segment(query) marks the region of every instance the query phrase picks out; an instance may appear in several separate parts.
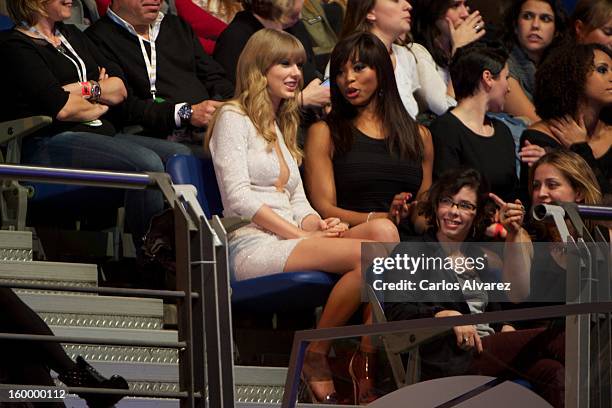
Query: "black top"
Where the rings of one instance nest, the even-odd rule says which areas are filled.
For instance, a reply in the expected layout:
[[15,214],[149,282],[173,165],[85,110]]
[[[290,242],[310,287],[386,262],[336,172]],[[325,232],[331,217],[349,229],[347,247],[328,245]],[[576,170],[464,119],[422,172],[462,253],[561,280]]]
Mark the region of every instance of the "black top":
[[444,171],[460,167],[470,167],[479,171],[488,182],[492,191],[506,201],[516,199],[518,180],[516,174],[515,149],[514,141],[510,131],[502,122],[495,119],[489,118],[494,129],[493,135],[489,137],[479,135],[470,130],[467,126],[450,111],[435,120],[430,127],[434,145],[434,178],[439,177]]
[[[264,28],[260,21],[249,11],[242,11],[236,14],[234,18],[228,26],[221,34],[216,42],[214,54],[214,59],[220,63],[227,73],[228,78],[235,84],[236,70],[239,57],[247,42],[254,33]],[[321,75],[317,72],[314,54],[310,38],[302,22],[300,21],[292,27],[285,30],[300,40],[307,54],[307,60],[303,67],[304,84],[307,84]]]
[[[402,159],[390,153],[385,140],[370,138],[357,129],[353,127],[353,143],[349,152],[334,155],[333,164],[337,203],[338,207],[352,211],[363,212],[375,211],[380,212],[388,212],[394,196],[401,192],[410,192],[415,196],[419,189],[423,178],[422,164]],[[410,228],[403,232],[411,232]]]
[[[601,188],[603,194],[612,194],[612,149],[609,149],[607,153],[598,159],[595,158],[591,149],[588,143],[578,143],[571,146],[570,149],[580,155],[589,165],[596,176]],[[531,144],[535,144],[548,150],[553,149],[563,149],[564,147],[555,139],[543,132],[532,129],[527,129],[522,133],[520,145],[524,146],[525,141],[529,141]],[[529,168],[527,164],[521,163],[521,190],[526,192],[528,185],[528,176]]]
[[[471,363],[473,351],[465,351],[456,346],[456,337],[452,331],[447,335],[420,346],[419,350],[422,360],[422,369],[421,376],[423,380],[442,376],[457,375],[465,374]],[[444,310],[455,310],[464,315],[471,314],[469,306],[462,293],[447,296],[453,297],[454,301],[446,302],[437,301],[433,299],[429,302],[409,302],[385,303],[384,308],[387,319],[391,321],[407,320],[432,317],[437,313]],[[446,255],[435,236],[429,232],[423,236],[413,238],[414,247],[409,247],[426,257],[445,258]],[[443,269],[428,271],[428,278],[430,282],[457,282],[457,276],[455,271]],[[463,250],[467,257],[483,257],[484,253],[478,246],[467,243]],[[501,310],[501,305],[495,302],[486,301],[486,312]],[[495,281],[488,279],[492,276],[487,264],[479,274],[483,281]],[[501,330],[502,323],[491,324],[495,331]]]
[[[77,61],[71,52],[65,47],[56,48],[45,40],[32,38],[14,29],[4,36],[0,52],[0,58],[3,62],[0,66],[0,86],[3,96],[0,108],[0,120],[4,121],[37,115],[46,115],[54,119],[52,125],[41,130],[39,134],[53,135],[66,131],[75,131],[90,132],[113,136],[116,132],[112,124],[102,116],[103,126],[91,126],[75,122],[61,122],[55,119],[68,100],[69,94],[62,86],[80,81],[77,68],[63,52]],[[59,23],[57,27],[86,65],[87,79],[97,80],[99,76],[98,67],[105,67],[109,76],[122,76],[119,68],[107,60],[84,34],[74,26]]]
[[[124,124],[144,125],[147,134],[165,137],[175,129],[174,104],[185,102],[195,104],[210,99],[221,100],[231,98],[234,90],[233,85],[227,80],[223,68],[205,53],[197,37],[188,24],[176,16],[168,14],[162,20],[159,34],[156,40],[157,68],[156,96],[165,99],[163,103],[154,103],[150,91],[150,85],[145,63],[138,38],[114,22],[106,15],[89,28],[86,32],[99,47],[103,54],[120,66],[126,77],[128,92],[128,97],[120,114]],[[150,57],[150,44],[145,41],[145,46]]]

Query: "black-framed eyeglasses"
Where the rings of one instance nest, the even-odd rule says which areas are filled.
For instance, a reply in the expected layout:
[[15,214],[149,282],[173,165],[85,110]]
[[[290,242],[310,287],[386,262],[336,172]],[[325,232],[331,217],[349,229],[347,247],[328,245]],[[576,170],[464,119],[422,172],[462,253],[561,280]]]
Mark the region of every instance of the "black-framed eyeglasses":
[[467,201],[454,202],[450,197],[444,197],[439,200],[439,207],[442,208],[449,209],[456,205],[458,210],[465,212],[471,212],[475,211],[477,207],[473,204]]

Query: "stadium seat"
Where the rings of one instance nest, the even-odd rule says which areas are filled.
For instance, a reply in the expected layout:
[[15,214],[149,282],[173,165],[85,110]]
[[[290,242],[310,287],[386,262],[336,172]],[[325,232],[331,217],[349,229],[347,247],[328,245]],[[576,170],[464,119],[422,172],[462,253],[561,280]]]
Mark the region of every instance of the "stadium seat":
[[14,25],[14,23],[12,21],[8,16],[0,14],[0,31],[3,31],[11,29]]
[[[338,279],[338,275],[317,271],[302,271],[289,273],[281,273],[239,281],[231,274],[232,296],[232,306],[234,310],[243,310],[263,313],[268,312],[311,309],[324,305],[331,290]],[[208,219],[214,215],[222,216],[222,205],[213,166],[211,159],[204,159],[193,156],[175,155],[169,159],[166,168],[175,184],[191,184],[195,186],[198,192],[197,197]]]

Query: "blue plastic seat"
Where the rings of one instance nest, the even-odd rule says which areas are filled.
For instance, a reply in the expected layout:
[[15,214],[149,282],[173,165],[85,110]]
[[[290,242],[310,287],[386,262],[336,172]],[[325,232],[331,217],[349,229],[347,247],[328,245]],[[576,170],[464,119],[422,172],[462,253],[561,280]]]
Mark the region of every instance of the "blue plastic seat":
[[[328,295],[340,276],[319,271],[299,271],[301,272],[281,273],[239,281],[231,278],[233,310],[245,310],[257,312],[267,312],[311,309],[325,304]],[[169,159],[166,165],[166,169],[175,184],[193,184],[197,190],[197,197],[207,217],[210,218],[214,215],[222,216],[222,206],[212,160],[192,156],[176,155]]]
[[0,15],[0,31],[10,30],[14,27],[14,23],[13,22],[8,16],[1,14]]

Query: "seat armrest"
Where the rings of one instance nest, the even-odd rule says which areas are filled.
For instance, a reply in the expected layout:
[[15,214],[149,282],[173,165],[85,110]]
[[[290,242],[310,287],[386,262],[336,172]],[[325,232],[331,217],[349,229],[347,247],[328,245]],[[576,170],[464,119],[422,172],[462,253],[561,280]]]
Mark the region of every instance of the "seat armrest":
[[222,224],[228,234],[238,229],[251,223],[251,219],[247,217],[228,217],[221,219]]
[[31,116],[33,117],[28,117],[0,123],[0,144],[4,144],[16,138],[21,138],[33,133],[38,130],[52,123],[52,119],[47,116]]

